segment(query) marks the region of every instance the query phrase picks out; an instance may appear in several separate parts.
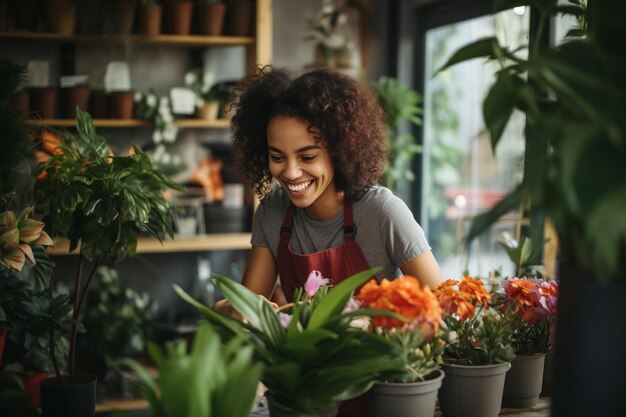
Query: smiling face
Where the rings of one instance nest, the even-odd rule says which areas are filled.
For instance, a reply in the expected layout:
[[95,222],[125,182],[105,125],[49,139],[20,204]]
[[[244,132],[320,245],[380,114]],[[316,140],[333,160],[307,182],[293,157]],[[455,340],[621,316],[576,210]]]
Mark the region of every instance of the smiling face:
[[271,173],[280,183],[295,206],[306,209],[309,216],[316,219],[327,219],[338,213],[342,206],[341,194],[336,189],[333,182],[334,170],[330,154],[323,141],[308,130],[309,123],[301,119],[292,117],[279,116],[271,119],[267,129],[269,160],[269,169]]

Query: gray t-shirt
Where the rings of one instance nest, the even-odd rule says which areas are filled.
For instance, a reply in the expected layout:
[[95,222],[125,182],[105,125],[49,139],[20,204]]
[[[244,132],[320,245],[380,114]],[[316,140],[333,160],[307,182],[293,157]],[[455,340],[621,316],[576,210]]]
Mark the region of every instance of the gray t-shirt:
[[[384,267],[376,276],[380,279],[384,277],[394,278],[402,274],[399,267],[415,257],[430,249],[423,231],[404,202],[385,187],[373,187],[366,192],[364,196],[353,204],[353,217],[357,232],[354,240],[360,247],[370,267]],[[343,211],[332,218],[325,220],[315,220],[310,218],[303,209],[296,208],[291,237],[292,251],[299,254],[309,254],[330,248],[343,245]],[[253,245],[269,248],[276,260],[281,228],[290,200],[281,188],[274,189],[269,198],[260,204],[255,213],[253,224],[251,241]]]

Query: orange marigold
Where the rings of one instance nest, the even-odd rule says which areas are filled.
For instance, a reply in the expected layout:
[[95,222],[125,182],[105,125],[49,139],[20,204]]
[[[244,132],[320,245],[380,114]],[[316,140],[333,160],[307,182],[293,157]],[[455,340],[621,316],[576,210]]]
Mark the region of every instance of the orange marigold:
[[486,308],[491,298],[482,281],[473,278],[469,276],[464,276],[460,282],[456,280],[448,279],[439,285],[434,292],[445,314],[451,315],[456,314],[460,320],[467,320],[473,317],[476,305],[481,304]]
[[430,323],[437,332],[441,318],[441,308],[435,296],[428,287],[422,287],[419,281],[414,277],[405,275],[392,281],[385,278],[379,283],[375,280],[371,280],[363,286],[355,298],[363,303],[365,307],[393,312],[404,317],[407,321],[402,321],[391,317],[373,316],[374,325],[378,327],[384,327],[389,329],[396,328],[412,327],[424,323]]

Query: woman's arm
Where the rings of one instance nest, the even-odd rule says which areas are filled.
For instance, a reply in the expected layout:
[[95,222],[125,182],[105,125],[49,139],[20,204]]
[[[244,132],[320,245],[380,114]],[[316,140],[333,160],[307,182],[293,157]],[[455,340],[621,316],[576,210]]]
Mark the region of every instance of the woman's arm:
[[404,264],[400,268],[403,274],[413,276],[419,279],[422,285],[428,285],[431,289],[434,288],[443,281],[443,276],[439,266],[431,251],[425,251]]
[[269,299],[273,292],[277,276],[277,267],[276,262],[269,248],[253,245],[249,257],[242,281],[243,285],[252,291]]

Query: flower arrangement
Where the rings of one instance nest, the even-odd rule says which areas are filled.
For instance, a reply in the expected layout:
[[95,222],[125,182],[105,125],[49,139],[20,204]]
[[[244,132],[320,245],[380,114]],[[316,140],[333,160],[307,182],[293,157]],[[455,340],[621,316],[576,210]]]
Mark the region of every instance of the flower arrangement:
[[157,144],[164,142],[173,143],[176,139],[178,128],[174,123],[174,119],[171,111],[168,97],[158,97],[152,88],[144,92],[136,92],[134,100],[138,105],[139,116],[144,119],[151,120],[154,124],[154,130],[152,138],[154,143]]
[[461,281],[449,279],[440,284],[434,291],[443,310],[444,322],[449,332],[443,356],[446,362],[468,365],[483,365],[509,362],[515,357],[511,341],[513,331],[510,324],[504,317],[501,312],[490,306],[491,296],[480,279],[464,276]]
[[17,217],[13,211],[7,211],[0,214],[0,266],[13,269],[21,273],[27,258],[32,264],[36,263],[32,247],[30,246],[50,246],[54,243],[44,230],[44,223],[29,217],[33,210],[33,207],[27,207]]
[[372,316],[373,325],[376,332],[397,345],[405,360],[405,373],[391,382],[412,382],[425,380],[438,369],[444,346],[443,340],[440,335],[441,308],[436,297],[428,287],[422,287],[416,278],[404,275],[391,281],[384,279],[379,283],[375,280],[371,280],[363,286],[355,298],[361,303],[363,307],[394,313],[403,319],[390,316]]
[[548,352],[550,348],[556,323],[556,309],[558,293],[558,283],[553,280],[544,281],[540,279],[511,277],[501,281],[501,291],[494,292],[494,303],[511,323],[513,330],[512,343],[515,353],[525,355]]
[[336,407],[339,402],[353,398],[365,392],[378,380],[385,380],[397,375],[399,369],[405,369],[395,345],[374,333],[364,331],[353,323],[356,318],[367,314],[366,310],[351,311],[349,300],[354,290],[371,278],[377,269],[370,269],[354,275],[341,282],[328,291],[328,281],[318,273],[313,272],[304,289],[296,290],[293,303],[288,310],[276,311],[268,301],[228,278],[214,274],[216,284],[234,308],[245,320],[240,320],[218,313],[196,301],[179,287],[174,288],[180,296],[197,308],[228,337],[247,336],[255,348],[256,356],[265,365],[261,381],[268,388],[267,397],[271,408],[307,414]]

